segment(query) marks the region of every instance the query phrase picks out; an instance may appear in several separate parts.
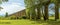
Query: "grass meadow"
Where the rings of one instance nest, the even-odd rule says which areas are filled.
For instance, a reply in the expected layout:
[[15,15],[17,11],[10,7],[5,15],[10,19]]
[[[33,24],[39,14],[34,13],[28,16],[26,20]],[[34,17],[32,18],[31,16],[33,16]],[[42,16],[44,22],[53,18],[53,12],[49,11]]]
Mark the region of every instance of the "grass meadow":
[[54,17],[49,17],[49,20],[45,21],[44,21],[42,17],[42,20],[38,21],[32,21],[28,19],[24,19],[12,20],[8,20],[8,18],[4,18],[5,20],[0,19],[0,25],[60,25],[60,19],[56,21],[55,22]]

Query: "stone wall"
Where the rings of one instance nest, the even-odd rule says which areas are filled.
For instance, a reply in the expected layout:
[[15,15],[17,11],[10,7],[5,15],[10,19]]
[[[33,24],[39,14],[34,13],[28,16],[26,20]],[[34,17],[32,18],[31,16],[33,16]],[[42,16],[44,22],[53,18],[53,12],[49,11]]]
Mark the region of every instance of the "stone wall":
[[20,11],[19,11],[8,16],[14,16],[18,17],[26,15],[25,9]]

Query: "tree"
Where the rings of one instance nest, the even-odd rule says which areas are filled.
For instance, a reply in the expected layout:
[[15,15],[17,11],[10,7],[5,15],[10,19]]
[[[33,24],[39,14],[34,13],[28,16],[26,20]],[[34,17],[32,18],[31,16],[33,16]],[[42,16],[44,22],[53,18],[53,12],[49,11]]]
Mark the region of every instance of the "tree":
[[[59,19],[59,12],[58,8],[59,4],[58,6],[59,0],[25,0],[26,10],[26,15],[31,18],[31,19],[35,17],[36,14],[37,17],[35,18],[38,18],[38,20],[41,16],[41,11],[40,7],[42,7],[42,5],[45,7],[44,11],[44,15],[42,16],[44,16],[44,20],[48,20],[48,7],[51,2],[55,3],[56,7],[55,5],[55,19]],[[35,9],[37,9],[37,15],[35,10]],[[43,8],[42,11],[43,13]]]
[[25,0],[24,3],[25,1],[26,9],[26,13],[27,17],[31,18],[29,19],[34,19],[35,15],[36,17],[35,11],[34,4],[35,6],[34,1],[35,0]]
[[[0,4],[2,4],[2,2],[7,2],[9,0],[0,0]],[[6,17],[8,17],[8,13],[6,11]],[[1,6],[0,9],[3,9]]]
[[7,11],[5,17],[8,17],[8,13]]
[[[7,2],[9,0],[0,0],[0,4],[2,4],[2,2]],[[0,9],[3,9],[1,6]]]
[[36,0],[35,4],[36,2],[36,6],[35,6],[37,10],[37,15],[36,19],[39,20],[37,19],[41,19],[41,2],[40,4],[41,0]]
[[0,12],[2,8],[3,9],[1,6],[0,8]]
[[45,10],[44,8],[45,15],[44,16],[44,20],[47,20],[48,18],[48,5],[45,5]]
[[[47,19],[48,19],[48,6],[50,2],[50,0],[42,0],[44,1],[40,0],[32,0],[28,1],[30,0],[25,0],[26,10],[27,10],[26,13],[31,13],[26,15],[30,15],[32,17],[35,15],[37,15],[37,18],[40,19],[41,15],[41,10],[40,8],[43,4],[45,7],[45,13],[44,18]],[[35,10],[37,7],[37,14],[35,14]],[[34,11],[34,15],[33,13]],[[46,14],[47,14],[47,15],[46,16]]]
[[59,19],[59,8],[60,0],[51,0],[52,3],[55,3],[55,20]]
[[9,0],[0,0],[0,4],[2,4],[2,2],[7,2]]
[[40,7],[41,6],[37,7],[37,19],[41,19],[41,11]]
[[48,20],[48,7],[50,3],[50,0],[43,0],[45,1],[41,1],[43,5],[45,8],[44,7],[44,12],[43,14],[43,10],[42,8],[42,12],[44,20]]
[[57,0],[55,3],[55,20],[59,19],[59,4],[60,2]]

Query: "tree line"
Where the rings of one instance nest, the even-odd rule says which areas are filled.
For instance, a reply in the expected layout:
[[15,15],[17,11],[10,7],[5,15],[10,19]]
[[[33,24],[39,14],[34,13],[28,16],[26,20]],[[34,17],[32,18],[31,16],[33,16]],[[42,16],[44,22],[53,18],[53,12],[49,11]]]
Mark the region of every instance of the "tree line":
[[[59,4],[60,2],[59,2],[60,0],[24,0],[25,6],[26,7],[26,16],[27,16],[27,18],[30,18],[32,20],[33,19],[33,20],[38,20],[38,19],[41,19],[41,16],[43,16],[44,20],[48,20],[49,19],[49,15],[48,15],[48,7],[50,3],[54,3],[55,4],[55,20],[59,19]],[[44,6],[44,9],[41,7]],[[41,11],[43,12],[41,13]],[[41,15],[42,14],[42,15]]]

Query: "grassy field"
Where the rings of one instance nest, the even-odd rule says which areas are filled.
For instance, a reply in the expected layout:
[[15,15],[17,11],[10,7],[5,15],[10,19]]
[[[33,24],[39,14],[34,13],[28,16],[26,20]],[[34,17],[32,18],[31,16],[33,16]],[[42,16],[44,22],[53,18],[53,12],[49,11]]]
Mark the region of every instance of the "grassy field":
[[[56,21],[54,20],[54,17],[49,17],[49,20],[45,21],[44,20],[40,20],[40,21],[31,21],[31,20],[27,20],[27,19],[11,20],[10,18],[12,17],[7,17],[8,18],[0,17],[0,25],[60,25],[60,19]],[[6,19],[6,20],[3,20],[3,19]],[[59,18],[60,18],[60,15]],[[42,18],[43,19],[43,17]],[[13,17],[13,16],[12,16]]]
[[36,21],[24,20],[0,20],[0,25],[60,25],[60,21],[53,21],[55,20],[46,21],[40,20],[42,21]]
[[52,17],[48,18],[51,19],[46,21],[42,20],[38,21],[33,21],[26,19],[14,20],[0,20],[0,25],[60,25],[60,19],[56,21],[55,22],[54,17]]
[[35,24],[35,21],[25,20],[0,20],[0,25],[37,25],[39,24]]

